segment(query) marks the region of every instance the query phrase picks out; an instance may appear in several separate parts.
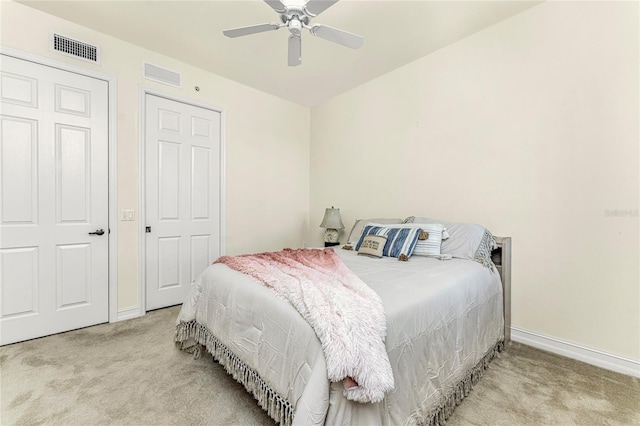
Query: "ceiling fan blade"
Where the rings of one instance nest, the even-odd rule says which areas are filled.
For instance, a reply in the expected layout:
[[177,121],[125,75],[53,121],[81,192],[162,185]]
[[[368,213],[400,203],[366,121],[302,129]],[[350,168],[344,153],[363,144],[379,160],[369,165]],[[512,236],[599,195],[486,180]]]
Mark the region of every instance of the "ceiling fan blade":
[[294,35],[290,35],[288,45],[288,66],[296,66],[301,64],[301,37]]
[[271,23],[267,24],[262,24],[232,29],[222,31],[225,36],[233,38],[253,34],[273,30],[277,30],[281,26],[278,24]]
[[364,42],[364,38],[358,35],[323,25],[319,24],[311,26],[310,30],[311,34],[347,47],[354,49],[360,48]]
[[327,9],[339,0],[309,0],[304,7],[306,12],[311,16],[314,17],[318,15]]
[[274,10],[278,13],[284,13],[286,9],[286,6],[279,0],[264,0],[265,4],[266,3]]

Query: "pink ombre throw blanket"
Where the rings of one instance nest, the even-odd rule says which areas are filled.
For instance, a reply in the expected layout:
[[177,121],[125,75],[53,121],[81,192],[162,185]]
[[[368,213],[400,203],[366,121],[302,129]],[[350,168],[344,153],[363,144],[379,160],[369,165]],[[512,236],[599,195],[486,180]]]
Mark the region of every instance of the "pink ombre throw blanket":
[[222,263],[235,270],[251,276],[291,303],[313,328],[321,343],[326,361],[329,381],[337,382],[347,379],[346,383],[354,384],[347,378],[353,378],[358,386],[345,386],[345,395],[348,399],[361,402],[380,402],[387,392],[393,389],[393,375],[384,342],[386,335],[386,321],[381,298],[345,266],[337,254],[330,249],[286,249],[280,252],[272,252],[249,255],[220,257],[215,263]]

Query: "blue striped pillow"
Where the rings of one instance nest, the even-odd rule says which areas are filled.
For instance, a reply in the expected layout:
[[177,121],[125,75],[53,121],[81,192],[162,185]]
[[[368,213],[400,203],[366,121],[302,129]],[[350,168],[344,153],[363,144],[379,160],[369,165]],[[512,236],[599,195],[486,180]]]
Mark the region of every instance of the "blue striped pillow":
[[383,236],[387,238],[383,251],[383,256],[392,257],[396,258],[402,255],[409,257],[412,255],[418,241],[418,237],[421,229],[416,227],[392,227],[380,226],[373,224],[368,224],[365,227],[356,246],[355,250],[358,251],[365,237],[369,235],[374,235]]

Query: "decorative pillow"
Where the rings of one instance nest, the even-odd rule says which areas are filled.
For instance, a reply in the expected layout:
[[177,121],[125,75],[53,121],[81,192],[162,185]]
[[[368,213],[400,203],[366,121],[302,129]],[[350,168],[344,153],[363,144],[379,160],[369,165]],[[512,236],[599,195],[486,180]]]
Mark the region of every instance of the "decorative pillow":
[[[412,255],[427,256],[439,256],[441,253],[441,241],[450,237],[444,225],[438,223],[426,224],[408,223],[405,218],[404,224],[393,225],[394,228],[418,228],[423,230],[427,234],[427,238],[420,239],[420,235]],[[382,226],[383,224],[366,223],[369,225],[378,225]]]
[[477,224],[453,222],[421,217],[413,218],[411,217],[404,220],[411,220],[415,224],[421,225],[428,224],[443,224],[451,237],[441,242],[441,253],[451,255],[452,257],[473,260],[478,262],[490,268],[494,268],[491,259],[491,251],[497,247],[495,240],[490,232],[482,226]]
[[367,235],[363,240],[357,255],[365,255],[373,257],[381,258],[383,255],[383,250],[385,246],[387,239],[385,236],[371,235]]
[[356,246],[356,250],[359,251],[364,239],[369,235],[385,236],[387,239],[383,251],[383,256],[399,258],[401,260],[406,260],[412,255],[418,240],[421,229],[417,227],[400,226],[396,227],[386,226],[382,224],[375,224],[367,223]]
[[439,224],[417,224],[418,227],[428,234],[427,238],[423,240],[419,239],[416,246],[413,254],[421,256],[437,256],[441,254],[441,244],[443,237],[443,233],[446,232],[444,225],[437,223]]
[[363,230],[366,224],[369,223],[386,224],[384,225],[393,224],[401,224],[403,219],[376,218],[378,219],[360,219],[356,220],[349,234],[347,241],[354,243],[358,242],[361,236]]

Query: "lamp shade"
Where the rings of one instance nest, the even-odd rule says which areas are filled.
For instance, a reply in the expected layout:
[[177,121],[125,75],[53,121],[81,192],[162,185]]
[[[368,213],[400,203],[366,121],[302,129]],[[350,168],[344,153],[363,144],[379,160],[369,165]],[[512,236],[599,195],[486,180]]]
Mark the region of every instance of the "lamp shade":
[[342,222],[339,209],[333,207],[331,208],[326,208],[324,216],[321,224],[320,225],[321,228],[330,229],[344,229],[344,226]]

